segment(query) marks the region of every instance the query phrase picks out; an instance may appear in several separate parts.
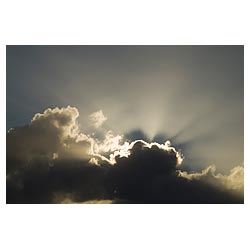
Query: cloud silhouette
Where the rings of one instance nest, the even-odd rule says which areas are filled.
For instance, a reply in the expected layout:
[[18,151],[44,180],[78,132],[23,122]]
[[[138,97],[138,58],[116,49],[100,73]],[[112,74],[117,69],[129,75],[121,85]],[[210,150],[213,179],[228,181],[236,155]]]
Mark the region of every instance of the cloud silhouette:
[[216,167],[209,167],[200,173],[196,173],[190,174],[186,172],[182,172],[179,167],[181,161],[177,151],[171,147],[165,149],[157,144],[150,147],[144,141],[137,141],[134,145],[128,158],[124,157],[120,158],[116,158],[117,163],[115,164],[112,172],[115,190],[118,198],[130,201],[134,203],[241,203],[243,200],[243,175],[243,167],[239,166],[232,170],[228,176],[219,174],[215,175]]
[[81,132],[77,120],[79,113],[76,108],[69,106],[65,108],[46,109],[42,114],[35,114],[30,124],[23,127],[11,129],[7,134],[7,203],[116,203],[244,203],[244,170],[243,166],[234,167],[228,175],[217,174],[215,166],[211,166],[199,173],[181,171],[183,156],[167,141],[162,144],[154,142],[149,144],[143,140],[127,140],[121,135],[116,135],[112,130],[107,130],[102,140],[93,137],[93,134],[89,135]]

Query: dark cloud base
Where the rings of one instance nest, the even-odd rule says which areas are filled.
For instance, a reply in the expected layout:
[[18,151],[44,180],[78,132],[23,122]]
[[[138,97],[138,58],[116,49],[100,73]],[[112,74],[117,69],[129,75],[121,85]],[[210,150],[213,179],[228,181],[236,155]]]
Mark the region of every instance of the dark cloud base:
[[[157,147],[147,148],[141,143],[136,143],[132,149],[130,157],[117,158],[117,163],[113,165],[103,162],[102,166],[97,166],[82,160],[55,160],[50,167],[48,162],[43,161],[30,164],[29,167],[20,165],[18,168],[23,170],[22,171],[11,173],[11,178],[7,179],[7,203],[64,203],[64,199],[68,199],[73,203],[84,202],[90,200],[113,200],[113,203],[150,204],[162,204],[166,203],[177,204],[193,204],[244,203],[243,196],[238,196],[226,190],[220,189],[201,180],[190,180],[180,176],[176,167],[177,159],[174,151],[166,153],[165,151]],[[11,162],[7,162],[7,166],[18,163]]]

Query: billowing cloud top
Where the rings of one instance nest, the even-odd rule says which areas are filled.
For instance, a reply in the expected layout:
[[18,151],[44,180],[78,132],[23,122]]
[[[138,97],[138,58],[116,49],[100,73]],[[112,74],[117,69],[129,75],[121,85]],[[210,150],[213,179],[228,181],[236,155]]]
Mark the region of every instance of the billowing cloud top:
[[84,158],[88,157],[91,147],[91,139],[82,133],[79,132],[79,127],[77,121],[79,114],[77,109],[69,106],[66,108],[59,109],[59,108],[45,110],[43,114],[35,114],[30,124],[26,126],[9,130],[7,137],[7,159],[15,160],[26,163],[40,159],[51,160],[57,155],[61,158]]
[[[7,203],[93,203],[118,203],[122,202],[129,203],[243,203],[244,175],[243,166],[237,166],[227,175],[216,173],[216,166],[210,166],[201,172],[187,172],[180,170],[184,156],[174,148],[169,141],[162,144],[155,142],[149,143],[142,140],[129,141],[122,135],[118,135],[107,129],[102,129],[103,136],[96,138],[93,133],[91,135],[81,132],[77,119],[79,115],[77,108],[69,106],[65,108],[46,109],[42,114],[35,114],[30,124],[22,127],[11,129],[7,134]],[[103,122],[107,120],[101,109],[88,117],[95,128],[100,128]]]

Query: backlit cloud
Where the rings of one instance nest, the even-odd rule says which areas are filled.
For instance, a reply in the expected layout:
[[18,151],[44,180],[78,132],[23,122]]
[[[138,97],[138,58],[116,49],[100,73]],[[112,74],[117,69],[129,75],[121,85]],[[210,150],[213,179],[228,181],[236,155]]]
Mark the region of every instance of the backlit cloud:
[[[77,120],[79,116],[77,108],[69,106],[65,108],[46,109],[43,113],[35,114],[29,125],[11,129],[7,134],[7,203],[243,203],[244,181],[244,166],[236,166],[227,176],[216,172],[216,166],[211,166],[200,172],[186,172],[181,169],[184,156],[167,141],[161,144],[156,142],[146,142],[142,140],[129,141],[122,135],[118,135],[111,130],[103,131],[104,135],[102,139],[94,137],[94,132],[90,135],[82,132]],[[90,116],[96,129],[107,119],[100,110]]]
[[243,166],[237,166],[230,170],[230,171],[229,175],[224,175],[220,173],[216,173],[216,166],[212,165],[197,173],[188,173],[184,171],[179,172],[181,176],[190,180],[200,180],[215,186],[222,189],[227,189],[232,192],[238,192],[242,193],[244,189],[244,170]]
[[105,117],[102,110],[98,110],[100,111],[95,112],[90,115],[89,114],[89,119],[91,126],[92,124],[95,128],[99,128],[107,119],[107,117]]
[[60,108],[49,109],[51,108],[46,109],[42,114],[35,114],[30,124],[25,126],[12,129],[7,133],[7,160],[15,160],[27,163],[37,159],[52,160],[56,156],[60,158],[85,158],[91,152],[92,139],[79,131],[79,127],[77,121],[79,114],[76,108],[68,106],[69,107],[58,109]]

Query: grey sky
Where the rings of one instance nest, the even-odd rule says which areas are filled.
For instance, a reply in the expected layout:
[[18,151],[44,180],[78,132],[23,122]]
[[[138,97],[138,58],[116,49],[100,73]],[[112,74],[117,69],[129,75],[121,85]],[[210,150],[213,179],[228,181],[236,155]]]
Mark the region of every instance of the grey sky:
[[108,118],[105,124],[118,133],[129,134],[135,130],[142,131],[151,140],[156,136],[160,134],[167,139],[172,139],[173,144],[182,149],[186,159],[186,164],[192,168],[202,168],[213,163],[221,170],[227,170],[243,162],[244,89],[244,46],[239,46],[7,46],[7,128],[28,124],[34,113],[41,112],[47,107],[76,106],[80,113],[80,120],[83,130],[86,125],[88,115],[101,109]]

